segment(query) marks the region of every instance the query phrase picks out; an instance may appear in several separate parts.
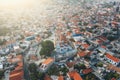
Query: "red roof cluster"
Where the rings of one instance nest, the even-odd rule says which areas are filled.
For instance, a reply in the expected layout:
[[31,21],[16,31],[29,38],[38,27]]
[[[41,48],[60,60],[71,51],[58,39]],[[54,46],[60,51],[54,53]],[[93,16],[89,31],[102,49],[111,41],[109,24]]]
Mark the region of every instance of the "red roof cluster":
[[101,40],[97,40],[98,44],[102,44],[104,42]]
[[107,53],[106,56],[108,58],[115,62],[120,62],[120,60],[117,58]]
[[86,49],[90,46],[87,44],[82,44],[82,46]]
[[48,75],[46,74],[44,78],[44,80],[52,80],[52,78]]
[[58,80],[64,80],[64,78],[61,74],[58,78]]
[[81,57],[83,57],[87,55],[88,54],[84,51],[80,52],[78,52],[78,55]]
[[23,68],[22,55],[18,55],[14,58],[20,59],[21,60],[17,62],[17,65],[14,70],[10,72],[10,75],[9,80],[23,80],[23,77],[24,73]]
[[10,72],[10,76],[9,80],[23,80],[23,73],[24,75],[23,69],[22,71],[11,73]]
[[105,49],[106,48],[108,47],[105,46],[100,46]]
[[84,74],[87,74],[93,71],[91,68],[87,68],[89,69],[85,69],[81,72]]
[[74,66],[76,62],[67,62],[66,65],[70,68]]
[[114,78],[110,79],[113,80],[117,80]]
[[81,76],[75,71],[72,71],[68,73],[70,77],[71,78],[75,80],[83,80]]

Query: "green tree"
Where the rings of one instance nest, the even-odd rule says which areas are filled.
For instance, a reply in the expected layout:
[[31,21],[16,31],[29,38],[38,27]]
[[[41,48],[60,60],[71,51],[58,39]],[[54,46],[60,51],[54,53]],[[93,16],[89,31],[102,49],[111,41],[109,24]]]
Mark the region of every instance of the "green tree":
[[6,40],[5,39],[1,40],[0,38],[0,45],[4,45],[6,42]]
[[30,63],[28,68],[31,73],[36,73],[37,71],[37,67],[35,63],[31,63],[31,65]]
[[37,69],[37,65],[35,63],[31,63],[31,65],[30,63],[28,68],[30,72],[30,76],[31,80],[36,80],[40,79],[43,80],[44,74],[44,73],[39,72]]
[[2,70],[0,70],[0,80],[2,79],[4,75],[4,71]]
[[37,76],[35,76],[39,79],[42,79],[43,80],[44,76],[44,73],[38,72],[37,71]]
[[105,74],[105,78],[104,76],[105,80],[111,80],[113,78],[117,79],[120,78],[120,75],[114,72],[112,72],[108,73],[106,76]]
[[41,55],[50,56],[52,51],[54,50],[54,43],[52,41],[48,40],[46,41],[44,41],[41,43],[42,47],[40,53]]
[[102,67],[103,67],[103,63],[101,62],[100,61],[97,65],[97,66]]
[[36,75],[33,74],[35,73],[31,73],[30,75],[30,79],[33,80],[38,80],[36,76]]

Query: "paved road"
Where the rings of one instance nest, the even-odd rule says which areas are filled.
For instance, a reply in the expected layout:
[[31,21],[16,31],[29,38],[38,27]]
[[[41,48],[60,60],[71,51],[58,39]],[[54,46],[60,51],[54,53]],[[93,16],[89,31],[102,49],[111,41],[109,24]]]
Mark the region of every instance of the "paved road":
[[23,53],[23,61],[24,67],[23,65],[24,72],[24,76],[25,80],[31,80],[30,77],[28,67],[27,57],[28,55],[29,49],[32,47],[38,46],[38,49],[36,53],[38,57],[40,57],[39,52],[41,49],[40,43],[37,44],[33,45],[32,45],[24,50]]
[[9,80],[9,75],[10,71],[8,70],[4,73],[5,77],[5,80]]
[[24,52],[23,53],[23,64],[24,76],[25,80],[31,80],[29,74],[28,65],[26,56],[27,52],[28,54],[29,48],[26,48]]

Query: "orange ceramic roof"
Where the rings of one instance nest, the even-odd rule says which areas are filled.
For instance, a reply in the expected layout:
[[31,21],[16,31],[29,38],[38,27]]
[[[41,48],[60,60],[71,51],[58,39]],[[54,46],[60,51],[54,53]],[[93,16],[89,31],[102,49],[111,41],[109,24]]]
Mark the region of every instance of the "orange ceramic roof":
[[81,57],[83,57],[87,55],[83,50],[82,52],[78,52],[78,55]]
[[120,72],[120,68],[115,66],[111,64],[107,65],[107,68],[111,70],[113,70],[117,72]]
[[91,55],[92,53],[92,51],[91,51],[87,53],[87,55]]
[[80,31],[79,30],[75,30],[76,35],[77,34],[80,34]]
[[24,69],[20,66],[19,66],[15,68],[15,70],[19,70]]
[[13,74],[10,74],[10,75],[9,79],[12,80],[22,80],[23,76],[23,71],[19,72]]
[[79,74],[75,71],[70,72],[68,73],[71,79],[72,78],[75,80],[83,80]]
[[22,66],[21,67],[23,66],[23,62],[21,60],[19,63],[18,61],[18,66]]
[[17,55],[16,57],[20,59],[22,59],[22,55]]
[[112,21],[112,24],[116,24],[115,25],[119,23],[115,21]]
[[102,48],[106,48],[106,46],[101,46]]
[[61,34],[60,37],[61,42],[62,40],[65,41],[66,41],[66,36]]
[[90,46],[87,44],[82,44],[82,46],[86,49]]
[[113,80],[117,80],[114,78],[110,79]]
[[37,37],[36,40],[39,41],[42,39],[39,37]]
[[107,53],[106,56],[108,58],[115,62],[120,62],[120,60],[117,58]]
[[87,74],[93,71],[91,70],[93,69],[89,68],[82,71],[83,74]]
[[64,80],[64,78],[61,74],[58,79],[59,80]]
[[18,70],[14,70],[10,72],[10,75],[18,73],[24,70],[20,69]]
[[19,74],[19,76],[23,74],[23,72],[18,72],[20,73],[17,73],[10,75],[10,78],[16,76],[18,76]]
[[69,36],[70,34],[71,36],[71,32],[69,30],[66,34]]
[[38,60],[38,58],[34,55],[30,55],[30,59],[33,60]]
[[23,69],[23,62],[22,61],[17,63],[18,65],[19,66],[15,67],[15,70],[19,70]]
[[13,62],[18,62],[22,60],[22,55],[17,55],[17,56],[12,58],[12,56],[12,55],[10,55],[11,58],[6,60],[8,60],[8,62],[15,63]]
[[52,80],[50,76],[49,75],[45,75],[44,80]]
[[54,61],[54,59],[53,58],[49,58],[45,60],[42,64],[46,64],[46,65]]
[[68,62],[66,63],[69,68],[73,67],[75,64],[75,62]]

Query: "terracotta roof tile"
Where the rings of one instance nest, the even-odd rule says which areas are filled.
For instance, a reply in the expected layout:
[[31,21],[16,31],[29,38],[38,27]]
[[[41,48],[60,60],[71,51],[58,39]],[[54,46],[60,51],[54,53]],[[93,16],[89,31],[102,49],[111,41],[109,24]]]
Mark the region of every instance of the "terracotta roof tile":
[[33,55],[30,55],[30,60],[36,60],[34,61],[38,60],[37,56]]
[[23,78],[23,73],[24,75],[23,71],[19,71],[21,72],[13,73],[11,74],[10,72],[10,76],[9,79],[12,80],[22,80]]
[[73,67],[75,64],[75,62],[68,62],[66,63],[69,68]]
[[107,53],[106,56],[108,58],[115,62],[120,62],[120,60],[117,58]]
[[49,75],[45,75],[44,80],[52,80],[52,79]]
[[86,54],[83,50],[82,52],[78,52],[78,55],[81,57],[83,57],[87,55],[87,52]]
[[86,49],[90,46],[87,44],[82,44],[82,46]]
[[45,60],[42,64],[46,64],[46,65],[54,61],[54,59],[53,58],[49,58]]
[[110,79],[113,80],[117,80],[114,78]]
[[105,46],[100,46],[105,49],[106,48],[108,47]]
[[107,68],[111,70],[116,70],[114,71],[120,72],[120,68],[115,66],[111,64],[107,65]]
[[68,73],[70,77],[71,78],[75,80],[83,80],[81,76],[75,71],[70,72]]
[[112,21],[112,24],[116,24],[114,25],[120,24],[118,22],[114,21]]
[[89,68],[82,71],[83,74],[87,74],[93,71],[91,68]]
[[58,79],[59,80],[64,80],[64,78],[61,74]]

